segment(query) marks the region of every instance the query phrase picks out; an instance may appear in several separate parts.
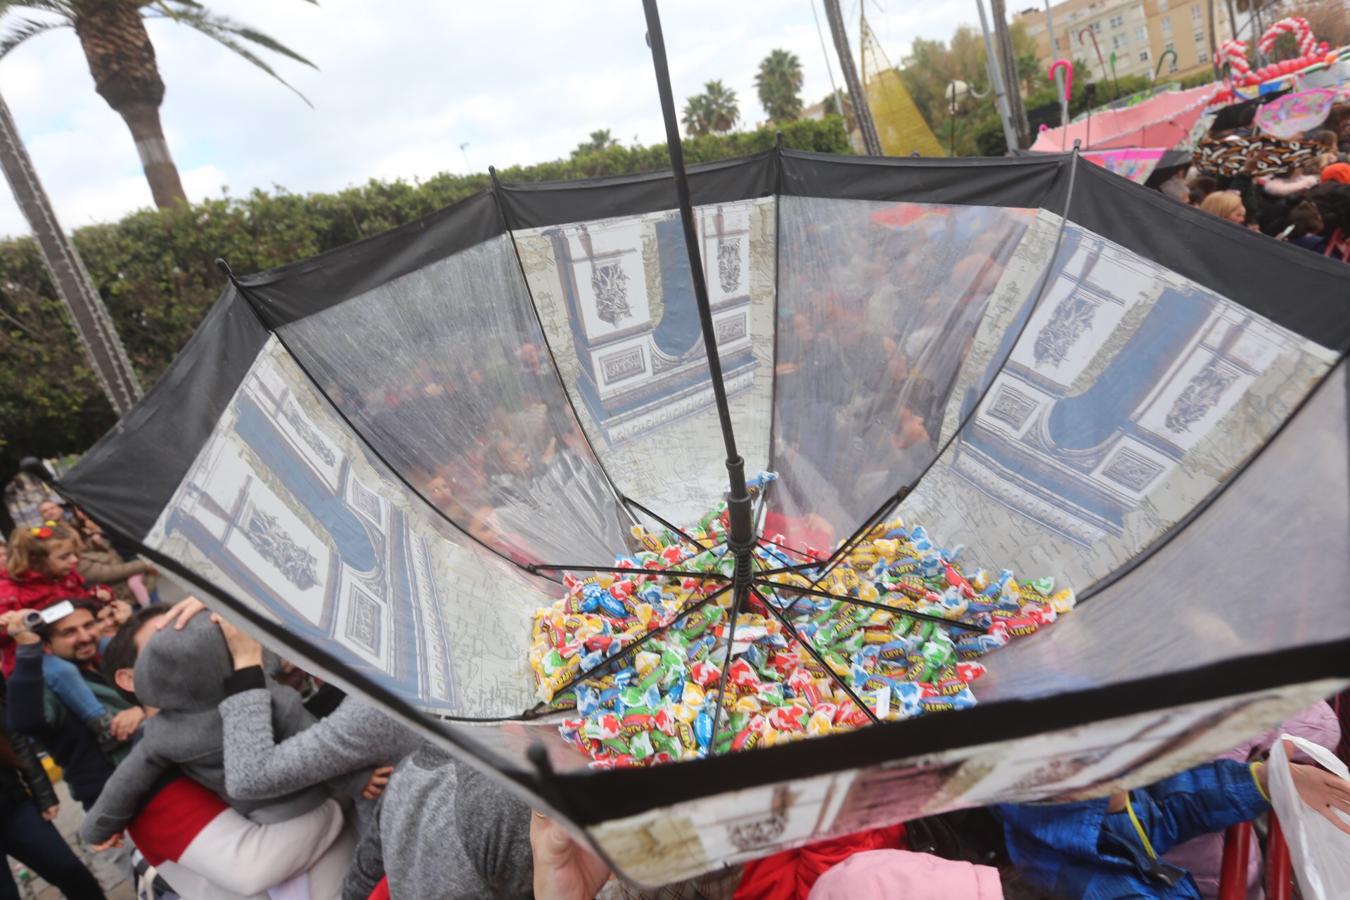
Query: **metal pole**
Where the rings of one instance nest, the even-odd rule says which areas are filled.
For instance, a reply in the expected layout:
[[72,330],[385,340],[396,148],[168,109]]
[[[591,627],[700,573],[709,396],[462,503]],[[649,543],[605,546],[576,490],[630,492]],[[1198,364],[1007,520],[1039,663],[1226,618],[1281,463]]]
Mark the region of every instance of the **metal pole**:
[[975,0],[979,14],[986,51],[990,80],[995,92],[997,106],[1002,123],[1009,155],[1019,147],[1016,132],[1013,126],[999,65],[995,52],[983,0]]
[[993,20],[993,31],[1000,51],[1008,108],[1019,148],[1030,146],[1032,139],[1020,91],[1020,82],[1007,16],[1005,0],[990,0],[990,13]]
[[694,292],[702,330],[713,392],[726,452],[726,465],[730,487],[728,502],[729,520],[728,545],[736,561],[732,620],[745,600],[752,577],[752,553],[755,541],[751,502],[745,482],[744,461],[737,451],[712,314],[702,263],[687,174],[685,170],[679,127],[656,0],[643,0],[651,50],[667,137],[667,141],[683,227]]
[[842,74],[852,100],[855,115],[867,155],[880,157],[883,153],[864,89],[853,62],[838,0],[823,0],[827,19],[836,49]]
[[[1055,81],[1061,107],[1061,128],[1066,127],[1069,121],[1069,100],[1065,91],[1065,75],[1062,69],[1056,68],[1055,73]],[[1060,58],[1059,53],[1057,35],[1053,27],[1052,9],[1050,0],[1045,0],[1045,12],[1047,28],[1050,35],[1052,55],[1052,63]]]
[[831,90],[834,96],[839,116],[844,119],[846,133],[848,130],[847,124],[848,118],[842,95],[833,77],[833,68],[830,63],[828,53],[816,10],[815,0],[808,0],[811,8],[823,55],[827,68],[827,73],[831,86]]
[[119,416],[125,414],[141,395],[141,388],[113,323],[83,264],[70,241],[61,229],[50,201],[43,189],[5,102],[0,97],[0,166],[18,204],[30,226],[59,298],[66,308],[98,382]]

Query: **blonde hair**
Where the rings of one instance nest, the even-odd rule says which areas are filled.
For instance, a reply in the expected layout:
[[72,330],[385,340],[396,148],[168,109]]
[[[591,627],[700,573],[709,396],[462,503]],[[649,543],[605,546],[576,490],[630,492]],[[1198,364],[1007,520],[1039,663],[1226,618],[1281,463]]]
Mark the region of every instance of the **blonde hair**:
[[[36,528],[24,527],[16,528],[11,535],[7,549],[7,570],[10,577],[29,571],[44,571],[47,560],[54,546],[68,541],[78,550],[80,546],[78,536],[74,530],[62,523],[48,522]],[[49,532],[44,538],[43,532]]]
[[1231,191],[1217,191],[1208,195],[1200,204],[1200,209],[1208,213],[1227,219],[1240,210],[1245,211],[1241,197],[1238,193]]

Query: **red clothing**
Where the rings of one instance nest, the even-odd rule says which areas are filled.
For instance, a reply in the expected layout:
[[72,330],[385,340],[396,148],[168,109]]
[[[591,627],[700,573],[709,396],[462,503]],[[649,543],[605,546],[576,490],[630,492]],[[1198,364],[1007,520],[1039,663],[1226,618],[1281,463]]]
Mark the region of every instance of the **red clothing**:
[[[26,609],[43,610],[65,599],[92,599],[93,595],[78,572],[72,571],[60,579],[45,574],[29,571],[11,577],[6,570],[0,570],[0,614]],[[15,643],[7,633],[0,631],[0,669],[6,677],[12,674],[15,664]]]
[[902,849],[906,846],[904,825],[894,826],[866,831],[831,840],[826,840],[750,862],[746,865],[734,896],[735,900],[805,900],[819,877],[830,868],[856,853],[881,849]]
[[167,860],[178,861],[183,857],[188,848],[214,819],[227,809],[227,804],[217,795],[188,778],[180,777],[173,780],[147,801],[128,827],[128,832],[136,846],[152,866],[160,866]]

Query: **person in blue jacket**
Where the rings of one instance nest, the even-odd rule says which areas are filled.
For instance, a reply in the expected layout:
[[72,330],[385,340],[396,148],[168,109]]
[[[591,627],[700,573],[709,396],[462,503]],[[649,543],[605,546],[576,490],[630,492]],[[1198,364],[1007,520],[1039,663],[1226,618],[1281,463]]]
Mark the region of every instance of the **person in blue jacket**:
[[[1010,858],[1027,880],[1059,896],[1095,900],[1114,898],[1155,897],[1171,900],[1200,900],[1202,895],[1189,873],[1160,858],[1171,848],[1201,834],[1215,832],[1256,817],[1270,808],[1265,762],[1245,763],[1220,759],[1139,789],[1091,801],[1062,804],[994,806],[993,813],[1002,822]],[[1350,835],[1350,827],[1337,811],[1350,815],[1350,783],[1315,766],[1291,763],[1294,784],[1304,802]]]

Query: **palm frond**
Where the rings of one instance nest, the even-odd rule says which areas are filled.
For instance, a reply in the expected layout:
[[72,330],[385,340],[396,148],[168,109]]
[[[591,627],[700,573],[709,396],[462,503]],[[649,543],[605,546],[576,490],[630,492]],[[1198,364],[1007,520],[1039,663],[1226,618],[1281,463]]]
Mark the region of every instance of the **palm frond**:
[[0,36],[0,59],[22,43],[35,36],[60,28],[71,27],[72,23],[68,21],[42,21],[27,19],[23,19],[14,24]]
[[162,16],[192,28],[221,44],[274,78],[293,92],[312,108],[313,104],[301,92],[288,82],[268,63],[242,41],[246,41],[310,67],[318,69],[314,63],[267,35],[224,17],[206,11],[192,0],[171,0],[184,9],[171,10],[165,2],[154,4],[163,12]]
[[0,15],[21,9],[37,12],[43,12],[69,18],[73,17],[74,12],[71,0],[0,0]]

